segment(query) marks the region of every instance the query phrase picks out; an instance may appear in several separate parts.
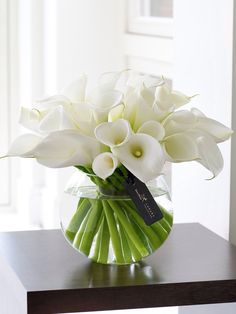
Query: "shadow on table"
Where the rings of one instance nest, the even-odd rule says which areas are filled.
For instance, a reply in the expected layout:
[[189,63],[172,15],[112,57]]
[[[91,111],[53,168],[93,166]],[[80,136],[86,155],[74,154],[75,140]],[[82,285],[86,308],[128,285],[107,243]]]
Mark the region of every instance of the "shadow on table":
[[78,269],[78,272],[73,271],[73,280],[80,280],[80,285],[84,284],[90,287],[118,286],[139,285],[151,284],[155,283],[159,281],[159,277],[150,265],[148,265],[143,262],[137,263],[130,265],[124,265],[120,266],[116,265],[107,265],[99,264],[92,262],[87,263]]

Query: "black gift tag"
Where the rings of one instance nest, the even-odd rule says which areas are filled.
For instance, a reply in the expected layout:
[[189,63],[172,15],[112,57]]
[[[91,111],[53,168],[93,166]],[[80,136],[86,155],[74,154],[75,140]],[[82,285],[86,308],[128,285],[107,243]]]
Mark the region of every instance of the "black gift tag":
[[128,176],[126,177],[124,182],[125,188],[128,193],[135,204],[137,209],[139,213],[142,217],[147,225],[150,225],[163,218],[163,215],[159,207],[155,201],[152,195],[145,184],[132,174],[133,173],[128,172]]

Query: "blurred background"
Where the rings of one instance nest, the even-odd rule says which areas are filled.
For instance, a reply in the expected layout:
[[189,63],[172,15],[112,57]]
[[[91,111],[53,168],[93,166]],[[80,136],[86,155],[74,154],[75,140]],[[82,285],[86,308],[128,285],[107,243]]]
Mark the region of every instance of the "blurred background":
[[[235,78],[234,53],[236,49],[234,38],[234,1],[212,0],[61,0],[0,0],[0,152],[5,153],[12,139],[25,131],[18,125],[19,109],[21,105],[30,107],[33,101],[59,92],[62,88],[84,72],[88,74],[91,83],[95,83],[100,73],[130,68],[159,77],[163,75],[175,89],[179,89],[188,95],[199,94],[188,107],[196,106],[206,114],[236,130],[233,104],[235,99]],[[25,160],[13,158],[9,160],[0,160],[0,230],[17,230],[59,227],[58,207],[65,183],[74,170],[70,169],[47,169],[30,159]],[[234,188],[236,184],[236,167],[233,161],[236,148],[233,140],[220,145],[225,163],[222,173],[212,181],[204,180],[211,175],[199,165],[191,163],[173,165],[170,175],[174,207],[175,222],[199,222],[220,235],[236,244],[236,217],[234,201]]]
[[[65,86],[84,72],[88,74],[91,84],[95,83],[101,72],[130,68],[159,77],[163,75],[173,87],[190,95],[199,93],[189,106],[196,106],[208,115],[220,121],[228,126],[232,126],[233,68],[233,1],[211,0],[177,0],[98,0],[49,0],[0,0],[0,124],[1,128],[0,139],[1,154],[6,152],[10,142],[18,135],[25,131],[18,125],[19,109],[21,105],[31,107],[34,100],[58,93]],[[0,161],[0,230],[42,228],[53,228],[58,226],[58,204],[63,188],[73,169],[49,169],[38,165],[34,160],[14,158]],[[171,182],[176,222],[198,221],[224,237],[229,237],[232,196],[230,197],[230,180],[234,165],[230,166],[231,154],[230,140],[220,145],[225,161],[223,172],[214,180],[208,182],[209,173],[196,163],[174,164],[171,171]]]

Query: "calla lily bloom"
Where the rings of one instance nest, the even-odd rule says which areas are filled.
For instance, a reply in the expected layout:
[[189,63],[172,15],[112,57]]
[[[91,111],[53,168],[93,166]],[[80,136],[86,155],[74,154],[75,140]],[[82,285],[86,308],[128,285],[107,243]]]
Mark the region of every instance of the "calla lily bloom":
[[52,168],[58,168],[79,165],[85,165],[83,166],[91,165],[94,159],[100,152],[101,147],[98,141],[90,137],[82,135],[79,131],[73,130],[64,130],[50,133],[49,135],[44,138],[29,134],[21,136],[15,140],[9,150],[8,156],[33,157],[36,158],[39,163]]
[[92,91],[87,100],[93,110],[94,117],[97,123],[98,124],[107,121],[108,113],[109,115],[110,110],[114,108],[122,103],[123,96],[121,92],[113,90],[111,91],[102,91],[99,89]]
[[47,137],[43,139],[41,143],[34,148],[33,153],[38,162],[48,167],[56,168],[72,166],[76,165],[80,165],[84,166],[91,165],[94,159],[100,152],[100,144],[93,138],[83,135],[79,132],[75,130],[64,130],[50,133]]
[[194,107],[191,111],[198,119],[196,124],[196,128],[200,130],[202,130],[206,132],[213,137],[217,144],[218,143],[228,140],[233,133],[233,130],[227,127],[221,123],[213,119],[207,117],[199,110],[195,108]]
[[166,156],[166,159],[172,162],[180,162],[196,160],[200,158],[198,147],[196,142],[192,137],[187,134],[183,133],[177,133],[172,135],[165,138],[162,143],[163,145]]
[[84,74],[82,74],[78,79],[74,81],[66,87],[67,88],[62,89],[62,95],[64,95],[74,103],[78,103],[85,102],[86,94],[87,80],[87,76]]
[[87,81],[87,76],[83,74],[75,81],[70,84],[57,95],[37,101],[32,109],[21,108],[20,123],[24,126],[38,135],[28,134],[20,136],[12,143],[7,156],[34,157],[40,163],[49,167],[86,166],[93,167],[94,172],[99,176],[104,179],[111,175],[119,162],[145,183],[160,174],[165,160],[173,162],[197,161],[212,172],[214,178],[223,168],[223,159],[217,144],[230,138],[233,131],[221,123],[208,117],[195,107],[190,110],[178,110],[195,96],[190,97],[169,87],[165,81],[129,70],[118,71],[101,74],[98,82],[98,86],[88,92]]
[[120,146],[116,146],[111,149],[113,153],[118,159],[126,168],[143,182],[147,182],[155,178],[160,175],[165,161],[163,153],[161,146],[153,137],[146,134],[140,134],[142,133],[132,135],[127,142]]
[[215,120],[208,118],[200,111],[194,108],[190,111],[186,110],[177,111],[170,115],[168,117],[163,124],[165,131],[165,136],[162,142],[163,148],[167,157],[167,159],[173,162],[178,162],[196,160],[212,172],[213,177],[217,176],[222,169],[223,165],[223,159],[220,151],[217,145],[218,142],[224,141],[230,137],[232,133],[232,130]]
[[156,88],[155,97],[156,106],[162,110],[167,111],[171,110],[172,111],[186,104],[190,101],[193,96],[189,97],[179,91],[171,90],[166,83],[167,82],[162,82],[164,83],[160,85]]
[[127,142],[128,141],[131,134],[131,130],[130,125],[128,121],[123,119],[119,119],[114,122],[106,122],[102,123],[96,127],[95,131],[95,135],[97,139],[97,140],[106,145],[111,147],[116,146],[120,146]]
[[109,152],[104,152],[106,153],[102,153],[95,157],[94,162],[93,160],[92,168],[95,174],[104,180],[108,177],[113,174],[118,165],[118,160],[113,154]]
[[7,156],[12,157],[10,156],[29,157],[34,157],[33,151],[36,146],[42,141],[42,137],[32,134],[24,134],[15,139],[11,144],[7,154]]
[[131,92],[125,100],[125,107],[123,115],[124,119],[128,120],[130,123],[134,131],[137,131],[142,124],[147,121],[152,120],[158,120],[158,116],[148,104],[139,91],[135,90]]
[[156,121],[151,120],[142,124],[142,125],[138,130],[137,132],[147,134],[153,137],[157,140],[159,141],[163,139],[165,135],[165,130],[162,124]]
[[223,168],[223,163],[224,165],[223,158],[221,152],[215,142],[212,138],[212,137],[206,134],[202,135],[204,136],[198,136],[197,141],[198,148],[200,156],[200,160],[197,161],[202,164],[207,169],[212,172],[213,177],[211,179],[215,178],[221,171]]
[[109,111],[108,118],[108,122],[113,122],[119,119],[123,118],[123,115],[125,107],[124,104],[121,104],[119,105],[114,108],[113,108]]

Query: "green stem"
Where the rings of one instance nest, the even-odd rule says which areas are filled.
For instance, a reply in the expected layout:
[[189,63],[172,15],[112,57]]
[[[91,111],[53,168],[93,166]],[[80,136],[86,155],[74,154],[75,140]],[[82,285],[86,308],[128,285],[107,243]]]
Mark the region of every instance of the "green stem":
[[151,227],[154,231],[159,237],[162,242],[163,243],[167,237],[170,231],[168,231],[164,228],[160,222],[161,221],[157,221],[157,222],[151,225]]
[[119,220],[123,226],[131,240],[132,241],[133,241],[138,250],[143,257],[147,256],[149,253],[147,249],[141,240],[136,233],[132,226],[128,221],[126,216],[123,211],[117,203],[117,202],[112,201],[108,200],[107,202],[116,214]]
[[127,212],[133,219],[141,231],[144,235],[146,239],[146,243],[148,240],[148,243],[151,247],[152,248],[152,252],[158,247],[162,244],[162,242],[160,238],[156,232],[155,233],[151,227],[151,226],[146,225],[146,224],[142,218],[138,213],[134,207],[134,203],[132,201],[124,202],[126,201],[122,202],[122,206],[126,208]]
[[104,213],[102,213],[101,218],[102,216],[102,220],[100,225],[99,226],[99,227],[96,240],[95,246],[94,253],[92,257],[92,260],[97,261],[99,257],[99,253],[100,249],[102,236],[104,220]]
[[70,241],[73,242],[74,239],[76,234],[80,227],[83,221],[91,206],[91,205],[88,199],[84,198],[81,198],[79,201],[77,209],[72,218],[68,226],[65,231],[65,234]]
[[99,221],[101,216],[102,210],[102,205],[101,201],[97,200],[94,201],[90,200],[92,203],[92,210],[90,215],[89,216],[83,236],[80,243],[79,250],[85,254],[85,255],[89,256],[90,251],[92,243],[92,242],[97,231],[97,229],[99,225]]
[[92,206],[91,206],[87,214],[82,222],[82,223],[79,229],[76,234],[73,242],[73,246],[79,250],[80,243],[84,233],[87,223],[89,217],[92,211]]
[[160,225],[169,233],[171,231],[171,227],[167,221],[166,220],[164,216],[159,222]]
[[122,252],[122,248],[116,223],[113,213],[113,212],[110,207],[108,201],[102,200],[103,206],[107,221],[110,234],[111,238],[112,245],[115,256],[117,263],[124,263],[124,258]]
[[123,229],[127,239],[128,244],[130,248],[132,256],[134,261],[137,262],[141,260],[142,258],[142,256],[134,244],[129,237],[126,230],[124,229]]
[[159,205],[160,208],[164,216],[165,219],[169,224],[171,228],[173,224],[173,214],[168,211],[163,207]]
[[124,231],[123,227],[120,222],[118,218],[117,221],[117,223],[119,227],[119,232],[122,246],[123,254],[125,262],[125,263],[129,263],[128,264],[132,262],[132,256],[130,248]]
[[104,217],[102,229],[101,240],[99,254],[98,262],[101,263],[106,264],[108,261],[109,246],[110,240],[110,235],[108,226],[106,217],[104,214]]

